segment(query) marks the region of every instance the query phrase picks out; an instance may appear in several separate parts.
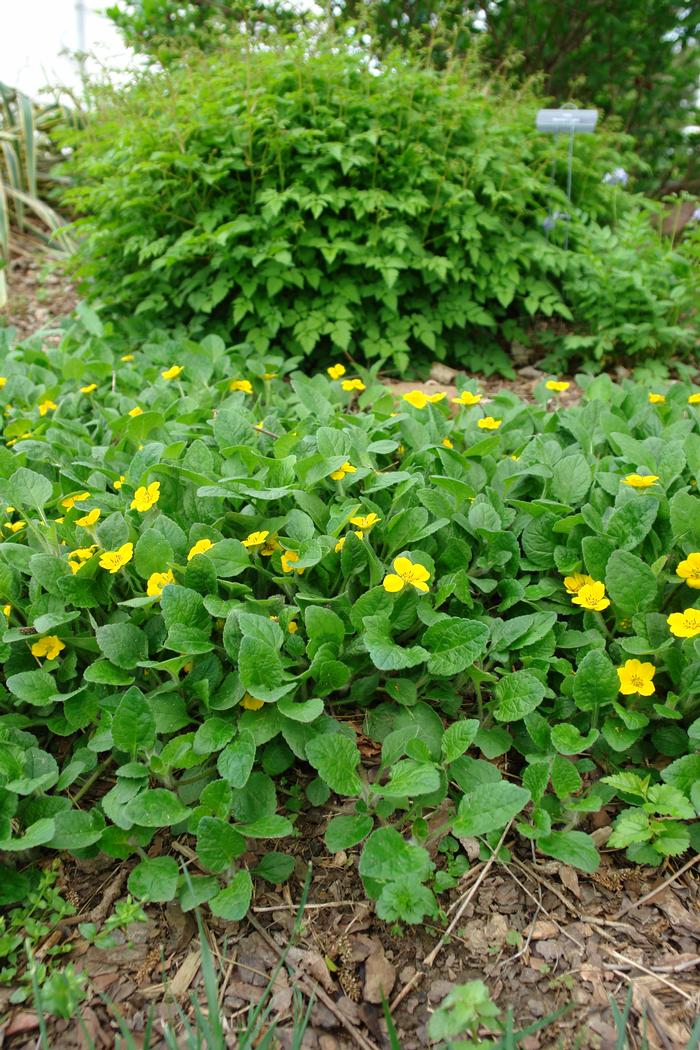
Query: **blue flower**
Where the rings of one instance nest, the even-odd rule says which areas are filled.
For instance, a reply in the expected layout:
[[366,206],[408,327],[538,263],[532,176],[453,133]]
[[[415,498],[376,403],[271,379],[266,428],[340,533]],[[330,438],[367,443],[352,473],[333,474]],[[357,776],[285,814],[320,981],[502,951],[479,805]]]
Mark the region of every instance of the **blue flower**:
[[602,180],[604,184],[613,186],[618,185],[625,187],[629,180],[629,176],[625,169],[618,166],[611,172],[606,173]]

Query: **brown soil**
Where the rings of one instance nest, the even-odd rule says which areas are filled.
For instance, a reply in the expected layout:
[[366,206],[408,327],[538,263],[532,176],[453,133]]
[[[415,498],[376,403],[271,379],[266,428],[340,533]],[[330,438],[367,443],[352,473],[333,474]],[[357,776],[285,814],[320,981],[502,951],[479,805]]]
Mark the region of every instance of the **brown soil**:
[[0,311],[0,325],[16,328],[18,339],[22,339],[51,323],[57,323],[73,310],[78,300],[77,292],[64,272],[62,264],[48,256],[38,256],[33,252],[19,248],[13,255],[6,275],[8,299],[5,309]]

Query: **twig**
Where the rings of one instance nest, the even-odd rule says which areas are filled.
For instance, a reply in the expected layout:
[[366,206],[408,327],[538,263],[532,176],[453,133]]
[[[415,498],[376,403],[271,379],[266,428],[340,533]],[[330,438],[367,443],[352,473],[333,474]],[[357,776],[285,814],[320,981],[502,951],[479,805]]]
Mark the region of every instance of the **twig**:
[[[618,960],[638,970],[665,985],[689,1002],[694,1002],[693,996],[687,993],[680,987],[647,967],[632,959],[604,945],[601,945],[602,950]],[[626,977],[627,981],[631,979]]]
[[418,970],[410,979],[392,1001],[389,1007],[389,1012],[393,1015],[394,1011],[407,995],[410,990],[415,986],[424,975],[424,971]]
[[643,905],[654,898],[658,894],[664,890],[698,862],[700,859],[700,852],[689,861],[655,888],[636,901],[630,903],[618,911],[614,918],[618,919],[635,908]]
[[[378,1050],[377,1046],[366,1038],[339,1009],[335,1002],[322,988],[316,981],[300,974],[296,966],[287,959],[286,966],[294,973],[295,981],[308,997],[315,996],[329,1009],[362,1050]],[[275,953],[278,957],[282,957],[282,952],[264,928],[253,915],[249,913],[247,918],[266,943]]]
[[[304,911],[331,908],[357,906],[360,902],[353,900],[336,901],[306,904],[303,909]],[[250,910],[257,914],[291,910],[295,912],[299,911],[299,906],[291,902],[287,904],[281,904],[273,906],[254,907]]]
[[435,947],[426,957],[423,961],[423,966],[431,967],[434,961],[452,932],[497,858],[503,844],[513,822],[513,817],[504,830],[498,843],[473,885],[463,896],[452,920]]
[[572,904],[556,886],[547,879],[540,875],[536,869],[531,869],[514,856],[512,859],[513,863],[527,874],[532,877],[552,893],[564,904],[568,911],[579,919],[579,911],[577,907]]

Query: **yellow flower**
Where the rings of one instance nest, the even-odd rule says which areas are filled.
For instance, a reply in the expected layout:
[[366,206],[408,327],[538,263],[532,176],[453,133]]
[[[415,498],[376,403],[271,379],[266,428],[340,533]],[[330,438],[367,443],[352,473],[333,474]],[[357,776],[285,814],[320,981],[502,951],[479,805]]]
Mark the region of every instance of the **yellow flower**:
[[478,404],[482,398],[482,394],[474,394],[467,390],[463,390],[458,397],[452,398],[452,403],[467,406],[472,406]]
[[160,597],[164,588],[169,584],[175,583],[175,579],[171,569],[164,572],[155,572],[150,575],[147,582],[147,590],[146,592],[149,597]]
[[287,628],[289,634],[296,634],[298,631],[298,624],[294,621],[290,621]]
[[183,366],[174,365],[169,368],[161,373],[162,378],[165,380],[169,380],[177,378],[183,371]]
[[413,563],[408,557],[396,557],[393,562],[394,573],[386,575],[383,581],[383,588],[390,593],[400,592],[407,585],[411,585],[421,592],[426,592],[430,589],[427,584],[430,574],[426,567],[419,563]]
[[83,394],[89,394],[93,392],[98,388],[96,382],[91,384],[87,385],[80,388],[80,392]]
[[687,559],[679,563],[676,570],[676,574],[688,584],[691,588],[700,589],[700,552],[693,552],[688,555]]
[[351,524],[355,525],[360,529],[368,529],[381,521],[381,519],[373,512],[372,512],[365,516],[358,516],[349,518]]
[[593,581],[583,585],[572,599],[572,603],[580,606],[588,610],[597,611],[601,611],[610,605],[610,600],[606,597],[604,583],[597,581]]
[[275,536],[270,536],[266,541],[262,547],[260,553],[264,557],[269,557],[280,547]]
[[668,616],[667,620],[672,634],[677,637],[684,638],[692,638],[700,634],[700,611],[693,608],[688,608],[682,613],[674,613]]
[[132,353],[128,353],[123,355],[120,358],[122,362],[130,362],[134,360],[134,354]]
[[269,531],[257,531],[250,534],[241,542],[247,548],[259,546],[265,543],[269,535]]
[[135,509],[143,513],[149,510],[158,502],[160,495],[160,483],[156,481],[146,486],[140,486],[136,491],[133,499],[130,505],[130,509]]
[[5,523],[5,528],[15,534],[20,531],[26,526],[26,522],[22,520],[19,520],[13,523]]
[[346,374],[346,369],[344,365],[340,363],[336,364],[327,368],[327,372],[332,380],[337,380]]
[[2,607],[2,611],[5,616],[5,617],[9,619],[11,612],[12,607],[10,603],[6,604]]
[[270,381],[277,377],[278,373],[274,372],[264,372],[262,378],[266,381]]
[[68,563],[72,573],[74,576],[78,572],[84,563],[69,558]]
[[347,461],[337,470],[332,472],[329,476],[334,480],[342,481],[346,474],[356,473],[357,468]]
[[48,413],[46,412],[57,410],[58,407],[56,403],[49,399],[47,399],[42,402],[38,405],[39,412],[42,417]]
[[555,392],[564,392],[568,390],[570,386],[570,382],[564,381],[548,380],[545,385],[546,389]]
[[118,479],[113,484],[114,489],[118,491],[121,489],[124,482],[126,480],[124,475],[120,475]]
[[419,390],[413,390],[403,394],[403,399],[417,409],[423,409],[429,403],[437,403],[447,396],[444,392],[428,395]]
[[140,406],[136,406],[130,410],[129,409],[128,415],[133,418],[135,418],[143,414],[143,410]]
[[55,519],[56,523],[63,524],[65,520],[65,517],[63,516]]
[[205,553],[213,547],[214,543],[208,538],[204,538],[195,543],[188,552],[187,559],[189,561],[200,554]]
[[248,693],[246,692],[240,702],[240,706],[248,710],[256,711],[264,706],[264,701],[258,699],[253,697]]
[[626,476],[622,479],[623,483],[634,488],[647,488],[651,486],[657,481],[659,480],[658,476],[652,475],[641,475],[637,473],[633,473]]
[[115,551],[106,551],[100,556],[99,563],[101,567],[114,574],[131,560],[133,556],[133,543],[127,542]]
[[48,660],[52,660],[56,658],[62,650],[66,648],[65,643],[56,636],[45,636],[34,643],[31,647],[31,651],[32,655],[38,658],[44,658]]
[[0,389],[4,388],[8,381],[7,377],[3,376],[0,376]]
[[81,562],[84,562],[90,559],[96,549],[96,545],[91,545],[93,546],[78,548],[68,553],[69,558],[76,559]]
[[481,429],[493,430],[498,429],[501,425],[502,421],[491,416],[487,416],[478,420],[477,426]]
[[448,437],[446,437],[442,440],[442,444],[445,448],[449,449],[453,449],[454,447],[453,443],[451,441]]
[[99,508],[94,508],[82,517],[76,520],[76,525],[78,525],[87,528],[95,524],[99,519],[101,515],[101,512]]
[[358,378],[345,380],[341,384],[343,390],[348,391],[356,390],[360,391],[364,391],[366,388],[365,384]]
[[248,394],[252,394],[253,390],[251,382],[248,380],[243,379],[241,380],[234,380],[229,383],[229,391],[239,391]]
[[90,498],[90,492],[82,492],[72,496],[67,497],[61,500],[61,506],[70,511],[76,503],[82,502]]
[[653,392],[649,392],[648,396],[648,400],[650,404],[660,404],[665,403],[666,399],[665,395],[658,393]]
[[593,578],[586,574],[576,573],[564,578],[564,585],[568,594],[573,595],[578,594],[582,587],[594,583]]
[[283,553],[281,557],[281,565],[284,572],[295,572],[299,575],[303,574],[304,568],[295,569],[294,563],[299,560],[299,554],[295,551],[290,550]]
[[624,695],[639,694],[643,696],[651,696],[654,692],[653,678],[655,673],[655,666],[649,662],[642,663],[637,659],[628,659],[622,667],[618,667],[617,671],[620,683],[619,692]]
[[700,405],[700,393],[694,393],[688,397],[688,404],[693,405]]

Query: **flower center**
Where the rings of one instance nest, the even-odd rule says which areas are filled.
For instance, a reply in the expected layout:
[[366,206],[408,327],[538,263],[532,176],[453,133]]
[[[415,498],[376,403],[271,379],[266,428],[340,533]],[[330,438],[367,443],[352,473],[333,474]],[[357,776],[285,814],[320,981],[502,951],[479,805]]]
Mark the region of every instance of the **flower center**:
[[643,678],[639,675],[633,674],[631,677],[631,684],[638,688],[642,687],[644,684]]

